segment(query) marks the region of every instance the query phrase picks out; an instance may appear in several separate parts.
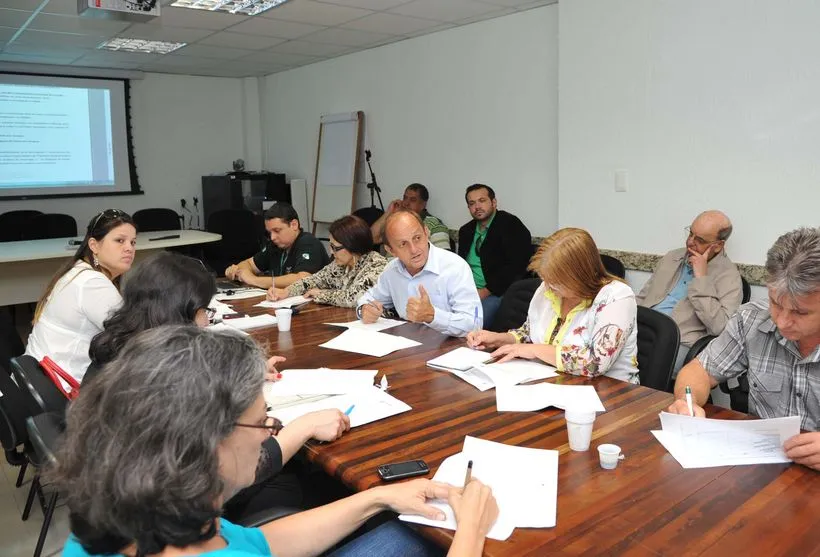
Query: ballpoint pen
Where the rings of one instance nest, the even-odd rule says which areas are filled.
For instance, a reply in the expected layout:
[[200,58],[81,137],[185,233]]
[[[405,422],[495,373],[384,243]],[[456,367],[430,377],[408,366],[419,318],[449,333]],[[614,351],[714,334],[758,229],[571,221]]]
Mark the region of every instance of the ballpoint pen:
[[692,398],[691,388],[687,385],[685,388],[685,397],[689,412],[690,416],[694,417],[693,403]]

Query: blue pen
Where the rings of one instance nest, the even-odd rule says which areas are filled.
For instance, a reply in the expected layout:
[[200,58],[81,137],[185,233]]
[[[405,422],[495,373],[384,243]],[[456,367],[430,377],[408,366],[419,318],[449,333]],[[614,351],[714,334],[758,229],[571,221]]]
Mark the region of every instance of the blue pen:
[[355,407],[355,404],[353,404],[343,413],[348,416],[349,416]]
[[474,311],[474,331],[478,331],[479,330],[478,321],[479,316],[478,315],[479,309],[478,311],[478,306],[475,306]]

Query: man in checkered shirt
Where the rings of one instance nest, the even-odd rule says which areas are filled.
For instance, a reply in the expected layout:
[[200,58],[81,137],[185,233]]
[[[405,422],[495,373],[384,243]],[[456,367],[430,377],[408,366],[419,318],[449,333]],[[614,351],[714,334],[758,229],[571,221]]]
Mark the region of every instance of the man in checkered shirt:
[[681,370],[675,385],[676,401],[668,408],[672,413],[689,414],[684,393],[687,385],[691,387],[696,416],[705,416],[701,406],[707,401],[710,390],[719,383],[748,372],[750,412],[762,418],[771,418],[798,415],[801,419],[801,428],[807,432],[791,438],[784,445],[786,456],[799,463],[820,471],[820,351],[820,228],[801,228],[780,236],[768,253],[766,263],[769,302],[756,301],[743,305],[729,321],[723,333],[709,344],[703,352]]

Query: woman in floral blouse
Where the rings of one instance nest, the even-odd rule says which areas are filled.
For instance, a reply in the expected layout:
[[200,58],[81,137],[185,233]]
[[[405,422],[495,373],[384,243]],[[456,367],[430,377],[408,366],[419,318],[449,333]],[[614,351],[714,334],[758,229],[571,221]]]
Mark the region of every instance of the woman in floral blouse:
[[333,222],[329,228],[329,242],[333,257],[333,261],[315,274],[297,281],[285,289],[270,288],[267,296],[269,300],[277,300],[292,296],[303,295],[318,303],[353,308],[359,298],[377,281],[387,262],[383,256],[373,251],[372,235],[368,226],[361,218],[349,214]]
[[492,356],[504,361],[514,358],[539,359],[565,373],[589,377],[602,375],[638,384],[636,304],[634,293],[623,281],[607,273],[601,261],[598,248],[587,231],[575,228],[563,228],[545,239],[532,259],[530,269],[538,274],[543,282],[536,291],[530,304],[526,321],[517,329],[502,334],[483,330],[468,334],[467,341],[472,347],[494,349]]

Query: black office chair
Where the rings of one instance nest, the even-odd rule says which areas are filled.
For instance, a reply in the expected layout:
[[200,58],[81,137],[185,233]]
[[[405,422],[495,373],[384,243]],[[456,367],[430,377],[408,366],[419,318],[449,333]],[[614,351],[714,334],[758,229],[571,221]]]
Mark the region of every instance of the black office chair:
[[[44,499],[43,486],[41,479],[42,468],[56,465],[55,451],[65,427],[63,416],[55,413],[44,413],[28,418],[26,424],[30,441],[39,463],[25,507],[23,520],[27,520],[32,506],[34,495],[31,490],[37,490],[39,496]],[[57,502],[59,493],[53,487],[43,510],[44,518],[38,538],[33,557],[40,557]]]
[[637,306],[637,356],[640,381],[641,385],[658,390],[668,391],[680,341],[680,332],[676,323],[669,316],[649,308]]
[[40,410],[29,404],[19,388],[8,374],[0,371],[0,391],[3,395],[0,399],[0,444],[3,449],[6,460],[11,466],[20,468],[15,484],[16,488],[21,486],[28,466],[31,449],[25,423],[26,419]]
[[512,283],[503,296],[493,324],[490,330],[497,332],[503,332],[520,327],[526,321],[529,306],[535,292],[542,282],[540,279],[527,278]]
[[165,208],[149,208],[136,211],[132,216],[138,232],[145,232],[169,230],[181,230],[181,216],[172,210]]
[[34,210],[17,210],[7,212],[0,214],[0,242],[17,241],[22,240],[22,231],[26,222],[32,218],[44,214],[40,211]]
[[245,260],[257,253],[264,238],[264,229],[262,218],[247,210],[241,209],[229,209],[214,212],[209,218],[207,224],[207,231],[223,235],[220,241],[207,244],[203,247],[204,260],[220,276],[229,265]]
[[603,264],[607,272],[622,279],[626,278],[625,277],[625,266],[618,258],[604,254],[600,255]]
[[352,214],[361,218],[369,225],[367,226],[372,226],[385,212],[379,208],[375,207],[366,207],[355,210]]
[[23,224],[21,238],[24,240],[32,240],[54,238],[68,238],[77,236],[77,224],[75,219],[69,215],[63,214],[56,213],[52,214],[44,214],[32,217]]
[[68,404],[68,400],[46,374],[36,359],[28,354],[12,358],[11,363],[12,372],[16,382],[19,386],[29,406],[38,409],[40,414],[47,412],[65,415]]
[[748,303],[751,298],[751,288],[749,282],[745,278],[741,276],[742,288],[742,304]]

